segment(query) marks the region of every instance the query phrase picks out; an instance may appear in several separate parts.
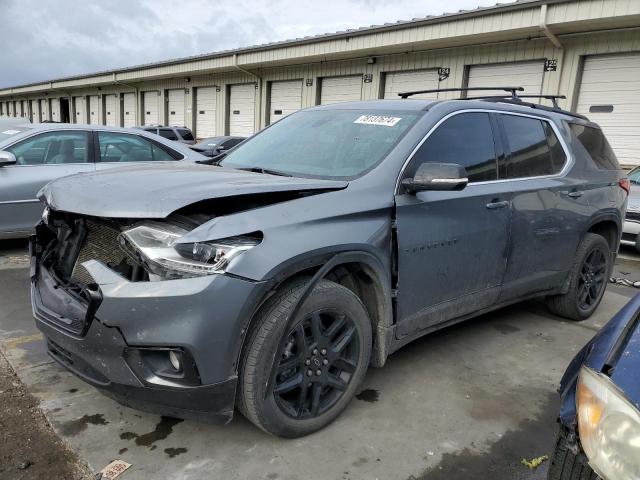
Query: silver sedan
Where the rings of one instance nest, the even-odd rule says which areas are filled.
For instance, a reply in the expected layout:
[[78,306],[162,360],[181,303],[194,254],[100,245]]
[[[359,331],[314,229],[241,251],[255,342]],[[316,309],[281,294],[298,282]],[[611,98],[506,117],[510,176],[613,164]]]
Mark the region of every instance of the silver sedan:
[[68,175],[116,167],[134,163],[188,161],[206,160],[205,157],[179,144],[140,130],[92,125],[59,124],[55,123],[33,124],[14,121],[0,123],[0,238],[17,238],[27,236],[42,215],[43,206],[37,198],[38,191],[50,181]]
[[640,252],[640,167],[637,167],[629,172],[628,176],[630,183],[630,189],[621,243],[626,245],[633,246]]

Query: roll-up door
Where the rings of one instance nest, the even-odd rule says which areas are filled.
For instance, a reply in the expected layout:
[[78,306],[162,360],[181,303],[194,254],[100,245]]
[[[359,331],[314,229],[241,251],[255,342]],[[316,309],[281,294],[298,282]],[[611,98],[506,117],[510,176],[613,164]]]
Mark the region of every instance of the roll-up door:
[[294,80],[292,81],[276,81],[271,83],[270,94],[269,123],[273,123],[282,118],[300,109],[302,105],[302,80]]
[[104,121],[105,125],[112,126],[118,126],[119,122],[116,112],[117,96],[114,94],[104,95]]
[[620,55],[607,55],[587,57],[584,63],[576,110],[601,126],[620,163],[627,166],[640,165],[640,52]]
[[98,95],[93,95],[88,97],[89,111],[88,113],[89,123],[93,125],[101,124],[100,120],[99,99]]
[[123,126],[128,128],[136,126],[137,122],[136,118],[136,97],[134,93],[125,93],[123,96],[123,100],[122,104],[123,108]]
[[143,119],[144,125],[159,125],[159,96],[157,91],[149,91],[143,93],[143,100],[144,110]]
[[32,122],[37,123],[41,122],[41,116],[39,102],[38,100],[32,100],[30,101],[31,105],[31,111],[32,119],[31,117]]
[[[421,70],[419,71],[393,72],[386,73],[384,77],[384,94],[383,98],[388,99],[399,99],[398,93],[421,90],[437,89],[439,85],[439,78],[436,70]],[[437,93],[432,94],[418,94],[410,97],[412,98],[437,99]]]
[[60,102],[59,98],[54,98],[52,99],[51,100],[51,120],[55,122],[59,122],[61,121],[60,110]]
[[79,124],[86,124],[87,120],[85,110],[86,109],[85,102],[85,98],[81,96],[73,97],[74,115],[74,123]]
[[201,87],[196,90],[196,127],[195,132],[197,138],[204,138],[216,135],[216,121],[217,99],[215,87]]
[[357,101],[361,99],[362,91],[362,75],[356,75],[354,76],[332,77],[322,78],[320,85],[320,105],[350,101]]
[[167,108],[168,117],[167,125],[176,126],[185,126],[185,96],[184,89],[176,89],[172,90],[168,90],[168,97]]
[[255,128],[254,124],[255,118],[255,105],[256,89],[254,84],[244,84],[240,85],[232,85],[230,88],[229,111],[229,134],[233,136],[252,136]]
[[41,120],[43,121],[47,120],[51,120],[50,116],[49,103],[49,99],[41,99],[40,101],[41,115]]
[[[482,65],[473,65],[469,67],[468,76],[468,87],[491,87],[495,86],[506,87],[524,87],[523,94],[540,94],[542,91],[542,87],[544,76],[544,60],[537,60],[535,61]],[[468,97],[483,95],[506,95],[507,93],[503,91],[492,91],[469,92]]]

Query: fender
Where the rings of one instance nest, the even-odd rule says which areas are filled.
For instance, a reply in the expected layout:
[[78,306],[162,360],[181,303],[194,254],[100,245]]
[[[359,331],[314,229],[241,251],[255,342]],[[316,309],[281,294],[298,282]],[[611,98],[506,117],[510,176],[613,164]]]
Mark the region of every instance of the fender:
[[390,269],[386,268],[377,256],[370,252],[362,250],[352,250],[336,251],[334,247],[331,251],[323,249],[319,251],[309,252],[303,256],[299,256],[277,267],[272,271],[273,275],[269,283],[269,288],[259,301],[255,303],[240,334],[239,342],[236,352],[236,368],[240,363],[240,358],[245,346],[246,337],[255,316],[259,310],[284,282],[297,274],[313,268],[320,267],[315,273],[295,306],[289,321],[293,322],[298,311],[317,283],[322,279],[334,268],[342,264],[355,263],[361,263],[370,269],[380,289],[381,309],[381,314],[375,323],[373,334],[374,338],[374,349],[371,361],[374,366],[383,366],[389,353],[393,337],[392,329],[394,320],[391,298]]

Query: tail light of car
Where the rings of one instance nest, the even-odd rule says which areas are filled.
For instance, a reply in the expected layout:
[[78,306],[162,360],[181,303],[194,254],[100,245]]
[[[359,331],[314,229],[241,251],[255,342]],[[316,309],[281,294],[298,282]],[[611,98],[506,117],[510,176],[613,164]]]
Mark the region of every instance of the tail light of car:
[[627,194],[627,196],[630,192],[630,182],[628,178],[624,178],[619,180],[618,184]]

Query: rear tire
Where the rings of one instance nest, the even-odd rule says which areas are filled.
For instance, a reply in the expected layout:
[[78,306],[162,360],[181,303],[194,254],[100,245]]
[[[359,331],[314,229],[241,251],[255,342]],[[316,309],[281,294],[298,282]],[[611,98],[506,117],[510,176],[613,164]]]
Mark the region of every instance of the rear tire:
[[564,294],[547,297],[547,305],[550,311],[559,316],[576,321],[584,320],[590,317],[599,305],[607,285],[611,268],[611,258],[609,245],[602,235],[587,232],[577,248],[573,266],[570,274],[568,291]]
[[346,287],[327,280],[319,281],[298,312],[292,328],[285,329],[296,304],[310,279],[302,279],[286,287],[263,307],[256,319],[241,361],[239,376],[238,408],[245,417],[264,431],[273,435],[289,438],[301,437],[323,428],[337,418],[349,403],[362,383],[367,370],[371,353],[372,329],[367,311],[358,297]]

